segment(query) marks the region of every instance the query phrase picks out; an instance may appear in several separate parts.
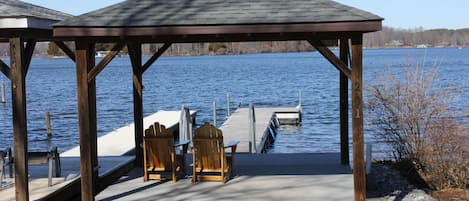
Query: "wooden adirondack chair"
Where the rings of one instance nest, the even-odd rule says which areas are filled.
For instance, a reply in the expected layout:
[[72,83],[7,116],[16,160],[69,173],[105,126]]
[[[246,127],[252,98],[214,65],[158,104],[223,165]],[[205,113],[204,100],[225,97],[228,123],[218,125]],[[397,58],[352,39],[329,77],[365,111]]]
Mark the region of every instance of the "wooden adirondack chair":
[[[145,130],[144,143],[143,142],[144,164],[144,181],[151,179],[160,179],[164,178],[169,179],[171,178],[174,182],[177,181],[178,175],[186,176],[185,167],[185,154],[186,154],[189,142],[182,143],[175,145],[173,133],[172,129],[168,129],[156,122]],[[176,155],[176,149],[179,145],[183,147],[181,155]]]
[[[198,181],[221,181],[224,183],[230,178],[234,176],[234,157],[237,145],[240,142],[230,142],[228,146],[224,146],[222,131],[211,125],[206,123],[196,130],[193,140],[193,147],[192,151],[193,155],[193,175],[192,180],[194,183]],[[231,148],[231,156],[227,157],[225,154],[225,148]]]

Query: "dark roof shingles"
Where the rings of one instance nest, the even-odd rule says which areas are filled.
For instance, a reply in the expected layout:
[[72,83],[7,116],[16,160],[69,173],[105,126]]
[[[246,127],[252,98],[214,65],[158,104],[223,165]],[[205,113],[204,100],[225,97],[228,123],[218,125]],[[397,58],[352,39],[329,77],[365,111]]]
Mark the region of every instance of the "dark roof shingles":
[[0,18],[6,18],[27,17],[31,17],[55,21],[60,21],[72,16],[68,14],[58,11],[27,3],[17,0],[1,0],[0,7]]
[[371,13],[347,6],[328,0],[215,0],[129,0],[114,5],[57,23],[55,26],[62,27],[134,27],[204,25],[258,24],[297,23],[347,22],[358,21],[375,21],[382,20],[382,18]]

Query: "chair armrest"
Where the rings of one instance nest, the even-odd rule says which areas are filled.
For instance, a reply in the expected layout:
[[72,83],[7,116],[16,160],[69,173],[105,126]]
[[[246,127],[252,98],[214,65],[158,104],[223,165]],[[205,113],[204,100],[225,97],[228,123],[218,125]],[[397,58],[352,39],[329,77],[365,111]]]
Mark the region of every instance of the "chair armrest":
[[177,144],[173,145],[176,147],[180,146],[187,145],[191,142],[187,140],[183,141],[181,141]]
[[224,146],[224,148],[228,148],[237,146],[238,143],[239,145],[240,141],[229,141],[227,145]]
[[236,152],[237,145],[239,144],[239,141],[229,141],[228,144],[223,148],[231,148],[231,155],[232,153],[233,157]]
[[187,152],[189,145],[190,141],[185,140],[187,141],[182,141],[177,144],[174,145],[174,147],[178,147],[180,146],[184,147],[182,149],[182,153],[184,156]]

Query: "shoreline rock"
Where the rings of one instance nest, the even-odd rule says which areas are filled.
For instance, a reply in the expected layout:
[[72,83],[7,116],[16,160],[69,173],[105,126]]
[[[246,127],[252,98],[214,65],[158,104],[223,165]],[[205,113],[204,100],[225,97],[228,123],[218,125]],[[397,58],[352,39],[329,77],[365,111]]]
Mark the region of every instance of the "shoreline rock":
[[437,199],[433,198],[423,190],[417,188],[413,185],[408,182],[398,171],[387,164],[382,162],[377,162],[372,164],[371,172],[367,176],[367,201],[432,201],[437,201]]

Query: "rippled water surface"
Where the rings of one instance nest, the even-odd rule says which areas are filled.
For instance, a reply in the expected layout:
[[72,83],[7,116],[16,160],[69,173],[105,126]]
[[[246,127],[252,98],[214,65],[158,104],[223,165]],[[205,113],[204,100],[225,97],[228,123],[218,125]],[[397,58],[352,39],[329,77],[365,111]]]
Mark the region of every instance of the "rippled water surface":
[[[239,106],[246,106],[252,102],[258,107],[274,107],[297,106],[299,90],[302,94],[303,112],[303,123],[301,127],[283,126],[271,152],[339,152],[339,73],[322,56],[315,52],[303,53],[262,54],[223,56],[162,57],[144,74],[144,112],[145,116],[161,110],[179,110],[183,103],[199,111],[197,118],[198,123],[211,119],[211,102],[216,101],[219,108],[217,112],[220,127],[226,114],[226,94],[230,93],[232,110]],[[59,146],[61,152],[78,145],[77,105],[76,100],[76,77],[74,64],[69,59],[55,59],[33,58],[27,78],[28,126],[29,149],[46,149],[50,146]],[[454,106],[467,110],[469,94],[467,78],[469,74],[469,48],[459,49],[444,48],[446,49],[402,49],[364,50],[364,85],[371,84],[389,67],[395,70],[404,69],[408,63],[424,63],[427,69],[434,68],[436,62],[439,67],[442,81],[450,81],[462,87],[463,92]],[[98,135],[102,135],[133,121],[132,73],[129,58],[115,58],[97,78]],[[0,106],[0,148],[12,146],[12,131],[10,82],[2,75],[0,79],[6,84],[8,102]],[[50,112],[53,130],[53,137],[49,140],[45,133],[44,112]],[[366,141],[373,141],[370,131],[365,132]]]

